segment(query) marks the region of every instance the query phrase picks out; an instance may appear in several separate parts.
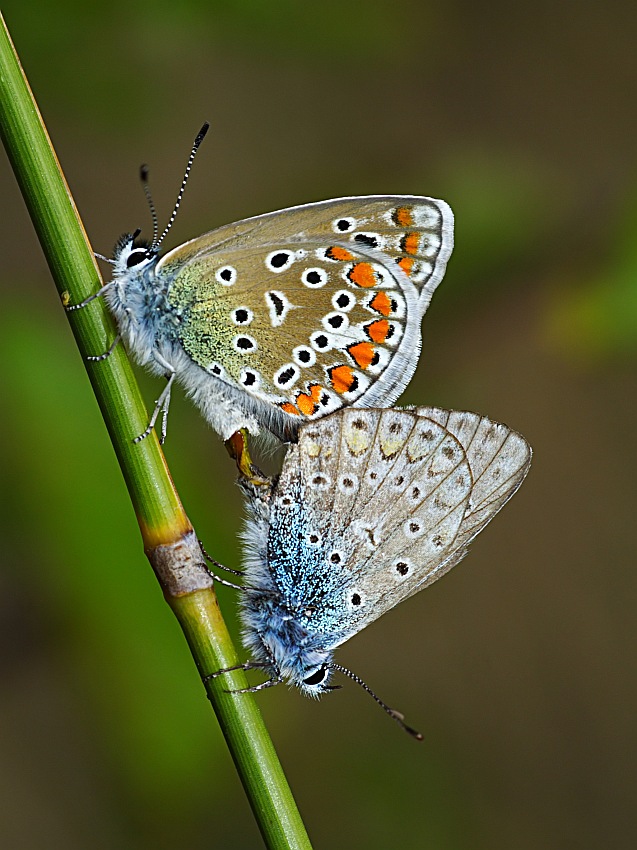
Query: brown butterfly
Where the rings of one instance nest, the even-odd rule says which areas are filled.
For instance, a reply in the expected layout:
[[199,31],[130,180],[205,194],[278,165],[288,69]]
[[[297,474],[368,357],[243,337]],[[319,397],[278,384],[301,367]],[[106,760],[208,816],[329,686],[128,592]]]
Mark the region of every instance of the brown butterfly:
[[[106,357],[120,337],[139,362],[169,380],[155,408],[146,436],[161,412],[166,420],[173,380],[180,380],[213,428],[226,440],[242,428],[256,435],[263,428],[282,440],[294,439],[301,424],[346,406],[379,407],[392,405],[407,385],[417,365],[421,342],[419,323],[443,274],[453,245],[453,215],[446,202],[422,196],[392,195],[349,197],[297,206],[226,225],[187,242],[160,257],[159,248],[174,219],[185,185],[185,178],[169,224],[160,237],[152,203],[155,231],[151,245],[139,241],[137,233],[121,237],[114,251],[112,280],[77,309],[103,293],[120,329]],[[195,143],[186,172],[205,133],[205,126]]]

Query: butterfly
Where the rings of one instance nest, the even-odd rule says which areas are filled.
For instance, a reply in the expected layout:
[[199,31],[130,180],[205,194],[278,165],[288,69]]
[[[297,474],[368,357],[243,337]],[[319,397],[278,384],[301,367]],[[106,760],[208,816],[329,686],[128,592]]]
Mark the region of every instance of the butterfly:
[[269,678],[249,691],[288,681],[307,695],[317,697],[334,687],[329,684],[333,671],[345,673],[368,690],[387,712],[418,738],[399,713],[388,707],[352,672],[333,661],[334,650],[387,611],[443,576],[467,554],[469,544],[519,488],[530,467],[531,448],[520,434],[479,414],[420,407],[411,409],[345,409],[300,428],[298,443],[288,448],[279,479],[271,481],[268,491],[243,481],[249,513],[244,539],[246,546],[244,590],[240,598],[244,643],[253,657],[241,669],[260,668]]
[[157,219],[146,183],[155,231],[150,245],[139,240],[139,231],[121,237],[114,250],[112,280],[88,300],[66,308],[75,310],[102,294],[118,323],[119,335],[106,353],[90,359],[105,359],[120,338],[139,362],[168,381],[157,403],[144,438],[163,413],[163,437],[173,381],[180,380],[214,430],[226,440],[242,429],[256,435],[262,428],[284,441],[294,439],[301,424],[349,405],[360,407],[388,406],[396,400],[413,375],[420,354],[420,321],[445,270],[453,245],[453,213],[444,201],[414,195],[383,195],[340,198],[288,208],[226,225],[189,241],[160,256],[159,249],[174,220],[196,151],[207,129],[205,124],[193,147],[176,204],[165,231],[158,237]]

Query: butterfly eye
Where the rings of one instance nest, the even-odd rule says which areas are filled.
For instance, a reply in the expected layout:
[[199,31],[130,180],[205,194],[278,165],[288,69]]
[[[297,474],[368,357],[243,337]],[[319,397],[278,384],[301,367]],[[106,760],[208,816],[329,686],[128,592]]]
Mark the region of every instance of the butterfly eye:
[[322,667],[310,676],[303,680],[303,683],[310,686],[315,686],[321,684],[325,679],[327,675],[327,669],[324,667]]
[[127,268],[133,267],[139,264],[149,257],[146,249],[138,249],[132,251],[126,260],[126,264]]

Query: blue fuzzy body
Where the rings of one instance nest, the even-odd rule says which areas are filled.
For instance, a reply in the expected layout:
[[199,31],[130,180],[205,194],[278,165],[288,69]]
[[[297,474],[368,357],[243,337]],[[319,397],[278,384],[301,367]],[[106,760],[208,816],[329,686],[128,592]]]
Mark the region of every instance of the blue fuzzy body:
[[170,279],[157,277],[155,271],[158,259],[156,255],[147,261],[129,268],[126,263],[133,247],[130,238],[124,237],[115,249],[113,280],[111,287],[106,290],[105,299],[116,320],[125,344],[141,365],[147,366],[157,373],[163,371],[154,358],[156,351],[169,362],[173,359],[178,338],[178,329],[183,317],[173,307],[168,298]]
[[245,592],[241,608],[244,643],[254,659],[265,666],[273,677],[286,680],[300,688],[307,695],[318,697],[326,688],[330,671],[319,684],[309,685],[305,680],[331,662],[334,650],[343,640],[339,627],[343,612],[334,601],[338,598],[338,575],[328,570],[323,547],[308,545],[308,537],[315,527],[312,515],[300,493],[286,494],[292,499],[289,508],[283,514],[272,509],[271,494],[264,497],[248,485],[243,484],[248,496],[249,517],[244,534],[247,549],[246,564],[246,582],[250,589]]
[[244,427],[256,436],[262,425],[282,440],[291,438],[299,424],[279,408],[248,393],[225,375],[221,377],[194,361],[184,348],[184,332],[188,327],[190,310],[196,302],[196,293],[176,305],[171,291],[182,268],[179,263],[157,267],[160,257],[152,255],[133,265],[129,265],[131,255],[144,253],[145,249],[136,244],[129,234],[119,240],[114,253],[112,282],[105,288],[104,297],[117,322],[120,334],[127,348],[139,363],[157,375],[168,377],[174,373],[214,430],[225,440]]

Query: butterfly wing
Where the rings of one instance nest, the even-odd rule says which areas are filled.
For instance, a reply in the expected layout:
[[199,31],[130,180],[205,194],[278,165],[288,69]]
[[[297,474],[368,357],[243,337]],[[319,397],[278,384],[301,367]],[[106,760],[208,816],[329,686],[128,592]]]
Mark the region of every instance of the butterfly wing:
[[501,509],[520,487],[530,468],[532,450],[524,437],[506,426],[475,413],[452,411],[429,407],[417,407],[418,415],[432,419],[444,427],[459,440],[465,450],[474,481],[468,506],[457,541],[458,548],[466,547],[469,543]]
[[290,536],[273,541],[268,554],[277,587],[288,585],[301,593],[301,603],[316,607],[311,628],[329,634],[331,647],[337,646],[404,599],[441,577],[466,554],[468,544],[520,486],[528,468],[531,453],[525,441],[505,427],[478,416],[428,408],[416,410],[349,410],[301,429],[298,447],[290,451],[272,501],[271,527],[280,525],[277,516],[278,501],[284,493],[292,493],[303,505],[298,521],[297,540],[305,540],[310,533],[320,534],[320,548],[310,568],[291,578],[276,555],[282,545],[288,548],[287,564],[300,562],[305,553],[293,551],[296,543]]
[[249,394],[259,403],[274,405],[298,423],[351,404],[364,407],[393,404],[410,380],[419,357],[421,304],[428,300],[443,274],[452,238],[451,212],[444,202],[408,196],[340,199],[283,210],[229,225],[182,245],[165,256],[157,266],[157,276],[169,283],[169,301],[182,318],[178,339],[190,358],[199,366]]
[[402,195],[380,195],[376,196],[355,196],[296,206],[236,222],[189,241],[168,254],[162,261],[167,268],[171,263],[185,264],[205,253],[277,244],[283,241],[300,242],[311,241],[330,244],[335,240],[387,265],[395,264],[412,280],[419,294],[420,312],[424,314],[434,292],[444,275],[447,263],[453,249],[454,221],[452,210],[444,201],[424,196]]

